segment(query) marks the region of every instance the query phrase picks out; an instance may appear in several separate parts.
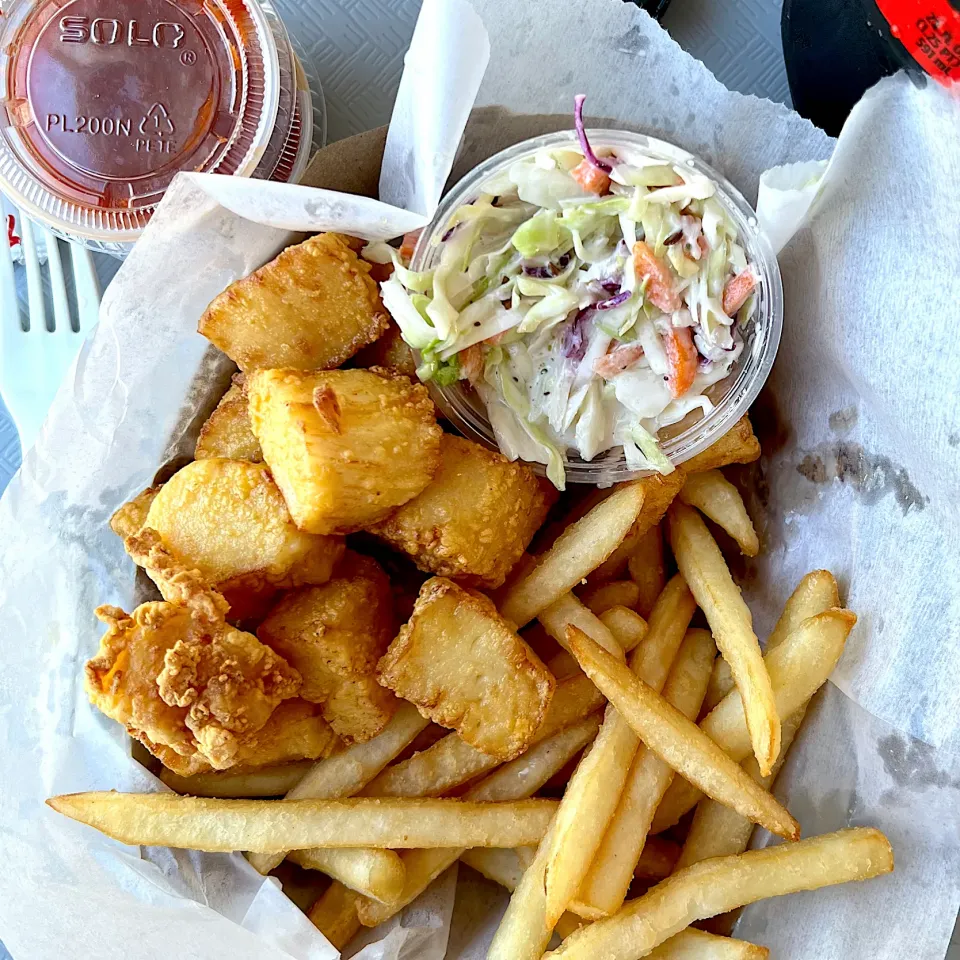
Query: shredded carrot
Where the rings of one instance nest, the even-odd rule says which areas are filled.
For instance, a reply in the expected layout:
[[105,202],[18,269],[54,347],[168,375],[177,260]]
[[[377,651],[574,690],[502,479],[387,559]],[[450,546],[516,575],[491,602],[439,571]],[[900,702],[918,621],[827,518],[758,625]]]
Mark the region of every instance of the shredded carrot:
[[608,193],[610,189],[610,177],[602,171],[585,159],[571,171],[571,176],[586,191],[600,195]]
[[623,344],[597,360],[594,364],[594,372],[605,380],[610,379],[629,367],[641,358],[644,354],[643,347],[638,344]]
[[698,366],[697,354],[690,327],[672,327],[663,339],[669,365],[668,386],[672,398],[678,398],[688,391],[694,382]]
[[415,248],[420,236],[422,229],[417,229],[404,235],[399,253],[402,260],[407,264],[412,259]]
[[484,367],[483,353],[481,348],[477,343],[459,352],[457,356],[461,372],[471,384],[475,384],[482,379]]
[[650,302],[665,312],[671,313],[679,309],[681,304],[680,298],[674,288],[673,277],[667,264],[657,257],[644,241],[638,241],[633,248],[634,267],[637,277],[641,282],[648,281],[646,295]]
[[726,315],[733,316],[744,304],[756,286],[757,278],[751,267],[747,267],[744,271],[730,279],[724,289],[722,297],[722,309]]

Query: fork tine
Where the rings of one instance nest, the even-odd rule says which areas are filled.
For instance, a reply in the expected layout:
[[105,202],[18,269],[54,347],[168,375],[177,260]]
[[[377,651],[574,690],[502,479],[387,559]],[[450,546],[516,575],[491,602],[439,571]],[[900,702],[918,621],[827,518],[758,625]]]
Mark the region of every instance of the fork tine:
[[58,239],[54,235],[44,228],[39,228],[45,243],[47,253],[54,313],[54,332],[61,336],[70,336],[73,332],[62,261]]
[[12,251],[6,236],[6,226],[0,233],[0,322],[0,341],[13,332],[13,324],[16,323],[16,333],[22,332],[22,324],[16,290]]
[[44,302],[39,259],[31,221],[24,215],[21,219],[21,239],[24,256],[24,261],[27,279],[30,334],[39,335],[46,333],[46,311]]
[[77,303],[77,309],[80,333],[86,334],[97,324],[101,294],[99,281],[91,251],[77,243],[69,244],[72,259]]

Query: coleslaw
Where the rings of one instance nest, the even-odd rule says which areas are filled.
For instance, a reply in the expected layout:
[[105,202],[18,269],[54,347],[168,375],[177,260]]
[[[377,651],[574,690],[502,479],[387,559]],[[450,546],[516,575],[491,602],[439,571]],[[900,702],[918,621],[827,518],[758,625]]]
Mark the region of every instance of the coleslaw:
[[574,101],[579,148],[541,150],[485,181],[477,195],[455,209],[434,242],[441,247],[433,269],[421,273],[409,269],[409,242],[399,251],[384,244],[369,244],[367,258],[394,264],[393,275],[381,285],[383,300],[407,342],[420,355],[419,378],[445,386],[465,380],[483,402],[501,450],[506,456],[544,464],[550,481],[563,490],[568,453],[575,451],[585,462],[619,446],[630,470],[670,473],[674,468],[657,441],[659,431],[698,410],[707,415],[713,408],[708,389],[726,378],[744,348],[742,331],[752,318],[759,274],[750,263],[712,179],[681,164],[668,162],[635,148],[593,148],[582,125],[583,96]]

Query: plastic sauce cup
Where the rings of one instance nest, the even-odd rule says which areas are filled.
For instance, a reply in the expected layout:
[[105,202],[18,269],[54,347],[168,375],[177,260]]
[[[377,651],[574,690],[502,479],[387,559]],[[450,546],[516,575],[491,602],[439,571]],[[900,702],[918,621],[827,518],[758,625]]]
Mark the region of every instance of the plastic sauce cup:
[[0,15],[0,189],[28,215],[57,234],[100,250],[122,255],[139,236],[176,173],[192,170],[294,182],[302,174],[311,153],[314,133],[310,88],[280,19],[268,3],[253,0],[61,0],[11,0]]
[[[716,197],[735,223],[747,257],[759,276],[754,310],[750,322],[741,328],[745,347],[727,377],[705,391],[714,406],[707,415],[696,409],[680,422],[660,429],[659,438],[663,452],[676,466],[692,458],[728,432],[747,411],[770,374],[780,340],[783,318],[783,291],[778,263],[771,245],[759,227],[755,213],[737,189],[717,171],[692,154],[672,144],[629,131],[597,129],[587,131],[593,148],[643,153],[668,163],[687,167],[712,179],[717,187]],[[483,184],[515,163],[544,149],[581,148],[573,130],[529,139],[506,149],[481,163],[446,194],[432,223],[421,234],[410,267],[415,271],[428,271],[436,265],[442,248],[439,239],[447,232],[451,215],[472,197],[483,191]],[[490,424],[484,403],[464,380],[446,387],[430,382],[428,388],[441,411],[466,437],[497,450],[496,436]],[[567,450],[566,476],[568,483],[586,483],[604,486],[653,472],[629,470],[621,447],[614,447],[588,462],[581,459],[575,450]],[[546,473],[542,464],[530,464],[540,474]]]

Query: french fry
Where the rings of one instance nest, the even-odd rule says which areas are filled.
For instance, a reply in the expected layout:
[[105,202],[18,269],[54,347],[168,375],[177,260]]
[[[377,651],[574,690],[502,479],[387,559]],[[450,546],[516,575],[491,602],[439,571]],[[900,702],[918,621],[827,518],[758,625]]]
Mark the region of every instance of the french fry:
[[[773,684],[776,708],[785,720],[806,703],[826,680],[842,654],[846,639],[856,620],[856,616],[848,610],[830,610],[803,621],[784,642],[766,655],[765,662]],[[700,728],[735,761],[740,762],[750,754],[750,742],[739,692],[733,689],[700,723]],[[651,832],[658,833],[672,826],[699,801],[702,793],[694,786],[679,777],[674,780],[657,809]]]
[[471,803],[457,800],[370,799],[322,800],[228,800],[182,797],[171,794],[128,794],[112,792],[91,792],[57,796],[46,801],[54,810],[127,844],[181,848],[213,852],[251,851],[272,852],[319,847],[418,848],[448,846],[522,846],[540,842],[558,805],[554,801],[539,799],[500,804]]
[[[608,826],[614,815],[640,742],[628,723],[612,705],[608,705],[600,732],[591,750],[584,756],[568,784],[551,833],[553,846],[547,857],[545,872],[546,923],[552,929],[576,895],[602,842]],[[658,630],[648,632],[647,637],[631,654],[631,670],[656,692],[664,686],[670,666],[682,645],[684,630],[677,628],[677,621],[661,614],[657,618]],[[672,607],[689,592],[680,582],[672,585],[664,607]],[[692,598],[685,604],[680,604],[682,613],[688,612],[686,623],[693,614]],[[709,664],[704,664],[703,690],[712,664],[712,654]],[[636,861],[636,856],[629,865],[627,884]]]
[[631,580],[616,580],[586,588],[581,594],[581,599],[594,614],[599,616],[616,606],[621,606],[630,609],[634,608],[640,599],[640,588]]
[[612,654],[619,657],[623,657],[623,647],[614,637],[610,629],[573,594],[568,592],[538,614],[539,621],[549,635],[564,647],[566,643],[566,628],[571,625],[575,625]]
[[644,639],[648,631],[648,625],[645,619],[633,610],[622,606],[614,606],[600,615],[601,622],[610,630],[617,642],[626,653],[630,652]]
[[[591,919],[612,915],[623,903],[645,845],[645,839],[658,804],[674,776],[674,770],[642,744],[634,758],[615,812],[611,818],[588,871],[584,877],[571,910]],[[663,688],[663,698],[691,721],[696,718],[711,674],[716,648],[708,630],[689,629]]]
[[658,525],[649,530],[638,542],[628,559],[628,570],[630,577],[639,587],[640,594],[636,609],[643,616],[648,616],[666,581],[662,528]]
[[351,941],[361,928],[356,905],[361,896],[335,880],[308,912],[308,916],[311,921],[337,950],[341,951]]
[[681,851],[680,846],[664,838],[651,836],[646,838],[643,848],[634,870],[634,877],[638,879],[659,881],[670,875],[674,870]]
[[288,855],[289,859],[303,868],[321,871],[350,889],[373,899],[388,902],[401,894],[404,880],[404,868],[400,856],[395,851],[370,848],[314,848],[305,850],[291,851]]
[[683,464],[683,470],[688,475],[737,463],[749,463],[758,459],[761,454],[760,444],[754,433],[748,416],[744,415],[730,431],[706,449]]
[[744,556],[755,557],[759,552],[759,542],[756,531],[737,488],[725,478],[721,472],[715,469],[688,476],[678,497],[682,502],[697,509],[727,532],[739,546]]
[[512,892],[519,883],[526,868],[516,850],[499,848],[475,848],[464,852],[459,859],[487,878]]
[[[782,642],[801,622],[809,617],[840,606],[839,594],[836,580],[828,570],[816,570],[804,576],[786,603],[780,618],[768,638],[765,650],[768,653]],[[704,705],[704,711],[711,711],[735,686],[729,666],[722,658],[717,660]]]
[[[471,747],[455,734],[449,734],[434,745],[409,759],[386,769],[361,792],[364,797],[433,797],[442,795],[499,766],[499,760]],[[537,731],[536,743],[582,720],[600,708],[604,701],[594,684],[582,673],[558,684],[543,724]]]
[[[505,765],[468,792],[465,799],[482,803],[499,803],[525,799],[531,795],[595,736],[599,727],[599,718],[593,717],[561,732],[531,749],[527,754]],[[407,850],[402,856],[405,873],[402,891],[389,904],[380,904],[370,900],[358,901],[358,914],[364,926],[374,926],[384,921],[409,903],[464,853],[465,848]]]
[[639,515],[645,498],[645,487],[636,481],[621,486],[580,520],[570,526],[542,556],[533,571],[512,586],[501,605],[502,616],[521,627],[568,592],[606,559],[622,541]]
[[568,643],[587,675],[594,681],[647,747],[683,776],[712,796],[775,833],[789,839],[796,839],[800,833],[797,823],[771,795],[759,787],[710,737],[635,676],[629,669],[572,626],[568,632]]
[[562,650],[545,663],[548,669],[558,682],[582,674],[575,657],[566,650]]
[[624,539],[611,555],[588,576],[588,583],[592,586],[597,586],[621,578],[627,567],[628,560],[644,535],[637,532],[636,522]]
[[[739,854],[747,849],[755,825],[728,808],[705,796],[698,804],[682,850],[675,866],[677,870],[709,858]],[[805,709],[801,708],[789,716],[783,723],[782,751],[771,774],[765,778],[760,772],[755,757],[749,756],[742,764],[745,771],[765,789],[770,790],[786,758],[787,753],[805,716]]]
[[693,923],[761,899],[876,877],[893,871],[893,853],[887,838],[874,828],[853,828],[788,844],[705,861],[682,870],[627,905],[613,917],[586,926],[563,941],[558,949],[545,955],[553,960],[638,960],[673,935]]
[[258,798],[283,796],[297,784],[315,765],[315,761],[300,761],[250,770],[239,770],[211,771],[186,777],[181,776],[166,768],[161,771],[160,780],[178,793],[194,796],[217,798]]
[[721,653],[730,666],[738,688],[741,692],[754,751],[764,775],[768,774],[780,750],[780,721],[777,715],[770,679],[764,665],[760,646],[752,628],[752,616],[731,576],[719,548],[698,513],[684,504],[674,503],[668,517],[669,537],[678,566],[706,617]]
[[[355,795],[380,773],[430,722],[421,716],[412,704],[401,700],[394,715],[382,732],[369,741],[354,744],[339,753],[313,765],[311,770],[287,795],[287,799],[339,799]],[[251,854],[247,858],[261,874],[266,875],[282,861],[283,854]],[[347,858],[341,857],[339,863]]]

